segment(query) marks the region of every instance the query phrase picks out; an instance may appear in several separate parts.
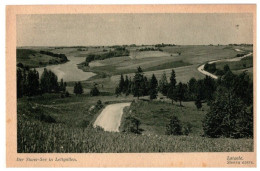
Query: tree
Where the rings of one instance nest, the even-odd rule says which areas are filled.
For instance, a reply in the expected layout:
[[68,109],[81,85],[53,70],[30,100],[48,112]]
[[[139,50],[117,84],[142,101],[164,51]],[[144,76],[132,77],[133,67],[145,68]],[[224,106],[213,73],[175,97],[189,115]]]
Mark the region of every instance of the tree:
[[100,93],[97,87],[95,86],[91,89],[90,94],[92,96],[98,96]]
[[125,121],[123,125],[122,124],[123,128],[123,132],[128,132],[138,134],[142,133],[141,132],[141,131],[139,127],[141,123],[140,120],[132,116],[129,116],[125,118]]
[[225,87],[229,90],[233,89],[235,84],[236,84],[235,79],[236,75],[234,74],[230,71],[226,72],[228,73],[224,73],[226,74],[222,76],[221,81],[221,85]]
[[175,72],[176,71],[172,70],[170,78],[170,88],[173,88],[173,90],[176,86],[176,77]]
[[65,92],[66,90],[66,81],[64,84],[63,79],[61,79],[59,87],[60,91]]
[[168,87],[168,83],[167,79],[166,74],[164,71],[159,82],[159,84],[158,88],[159,92],[160,92],[164,95],[167,95]]
[[35,69],[33,70],[29,70],[28,72],[27,83],[28,91],[28,95],[30,96],[38,94],[39,88],[39,74]]
[[119,86],[118,85],[115,89],[115,92],[117,98],[120,94],[121,94]]
[[123,91],[127,96],[128,94],[129,84],[129,80],[127,75],[125,76],[124,87]]
[[202,107],[201,99],[197,97],[196,102],[195,100],[195,104],[197,108],[197,109],[201,109]]
[[253,129],[252,124],[253,126],[253,113],[247,112],[246,106],[240,98],[238,97],[231,91],[225,87],[219,86],[216,93],[216,98],[210,107],[210,111],[206,115],[203,121],[203,128],[205,136],[216,138],[222,136],[231,138],[252,137]]
[[183,101],[185,96],[186,90],[185,85],[180,82],[179,83],[176,88],[176,99],[178,100],[175,100],[180,102],[180,106],[182,106],[181,102]]
[[227,63],[224,67],[224,74],[230,71],[231,71],[228,64]]
[[135,74],[133,81],[133,91],[134,97],[137,97],[139,99],[140,96],[143,96],[143,87],[144,89],[143,83],[144,81],[143,72],[140,66],[137,68],[137,72]]
[[19,98],[23,96],[24,94],[24,86],[23,81],[24,83],[23,79],[24,79],[22,71],[19,67],[17,70],[17,98]]
[[96,109],[101,110],[99,109],[103,108],[103,105],[101,100],[98,100],[95,106]]
[[122,92],[124,91],[125,83],[123,75],[121,74],[120,80],[119,83],[119,91]]
[[197,81],[196,89],[195,93],[196,91],[196,99],[200,99],[201,100],[205,99],[205,93],[204,89],[205,89],[204,81],[200,79],[200,80]]
[[174,100],[176,101],[177,100],[176,97],[176,88],[172,89],[174,88],[169,88],[167,93],[167,97],[171,99],[172,101],[171,100],[172,105]]
[[204,90],[205,99],[210,103],[213,99],[213,95],[216,89],[216,84],[214,79],[209,76],[206,76],[203,81],[204,81],[204,88],[203,92]]
[[166,135],[182,135],[182,127],[180,121],[176,116],[172,116],[172,117],[169,124],[166,126]]
[[142,90],[142,96],[146,96],[149,95],[150,85],[150,84],[146,76],[143,76],[143,82],[141,84],[142,89],[141,87]]
[[250,79],[249,75],[245,72],[244,72],[234,77],[234,78],[233,84],[234,82],[233,89],[234,93],[239,97],[240,97],[243,102],[248,105],[252,105],[253,103],[253,80]]
[[149,91],[150,99],[153,100],[151,99],[156,99],[157,97],[158,91],[157,86],[158,88],[158,82],[154,74],[153,74],[151,79],[150,81],[150,85],[149,89],[150,87]]
[[173,100],[177,101],[176,100],[176,77],[175,72],[176,71],[172,70],[170,78],[170,82],[168,87],[167,96],[169,98],[172,100],[172,104],[173,104]]
[[216,63],[211,63],[213,64],[206,63],[204,66],[204,70],[209,71],[207,72],[213,73],[217,70],[216,67]]
[[74,92],[76,95],[83,94],[83,90],[82,86],[80,82],[75,82],[74,88]]
[[59,91],[59,88],[57,80],[58,80],[57,76],[50,70],[47,70],[45,67],[44,70],[41,76],[40,81],[40,87],[43,93],[47,92],[49,93],[55,91],[55,92]]
[[189,80],[188,85],[188,92],[190,96],[190,100],[195,100],[196,96],[197,86],[197,80],[193,77]]

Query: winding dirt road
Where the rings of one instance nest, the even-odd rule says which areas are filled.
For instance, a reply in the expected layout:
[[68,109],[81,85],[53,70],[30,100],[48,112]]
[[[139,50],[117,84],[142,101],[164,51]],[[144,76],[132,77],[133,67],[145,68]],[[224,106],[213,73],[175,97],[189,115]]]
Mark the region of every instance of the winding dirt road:
[[99,126],[103,128],[104,128],[105,131],[114,132],[119,132],[119,127],[120,125],[124,107],[129,106],[130,106],[131,103],[130,102],[128,103],[122,103],[112,104],[105,107],[101,113],[97,118],[93,125],[94,127]]
[[[216,60],[208,62],[210,64],[218,62],[232,62],[239,61],[244,58],[249,56],[253,54],[252,53],[251,51],[250,53],[241,57],[239,57],[227,59]],[[206,64],[204,64],[198,67],[198,71],[205,75],[212,77],[213,79],[217,79],[219,77],[211,73],[204,70],[204,65]]]

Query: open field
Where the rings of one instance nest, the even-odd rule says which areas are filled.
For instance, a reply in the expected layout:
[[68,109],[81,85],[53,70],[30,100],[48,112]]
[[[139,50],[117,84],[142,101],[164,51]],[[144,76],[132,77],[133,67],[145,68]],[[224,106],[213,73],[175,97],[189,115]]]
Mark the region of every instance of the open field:
[[[154,57],[148,57],[136,59],[130,59],[123,57],[117,60],[112,58],[108,60],[100,61],[98,62],[102,64],[102,66],[96,66],[88,68],[86,71],[91,71],[102,74],[106,74],[111,77],[111,80],[117,82],[119,79],[121,73],[129,75],[131,77],[133,77],[135,70],[139,65],[143,70],[145,75],[150,76],[154,73],[158,77],[165,71],[168,77],[172,69],[174,69],[177,77],[177,81],[187,82],[191,77],[198,79],[206,77],[197,70],[198,66],[203,63],[214,60],[233,58],[241,52],[235,50],[235,48],[245,48],[249,52],[253,47],[227,46],[173,46],[162,48],[163,53],[168,53],[168,56]],[[146,53],[151,53],[154,51],[143,51]],[[176,56],[179,52],[181,54]],[[139,51],[134,53],[140,53]],[[175,54],[172,57],[171,54]]]
[[240,60],[241,61],[227,62],[217,62],[216,64],[216,68],[218,69],[222,69],[223,71],[224,66],[227,64],[230,68],[232,71],[241,70],[253,67],[253,56],[250,56],[246,57]]
[[[166,130],[166,124],[169,123],[172,116],[177,116],[183,124],[191,124],[192,127],[190,135],[199,136],[203,134],[202,124],[202,120],[208,110],[208,105],[204,104],[202,109],[198,110],[193,102],[183,102],[184,107],[180,107],[178,103],[171,104],[170,99],[165,101],[141,101],[134,103],[132,103],[124,117],[130,115],[139,119],[141,122],[140,128],[143,129],[142,134],[150,135],[164,135]],[[131,114],[128,112],[131,111]]]
[[39,50],[25,49],[17,49],[17,59],[16,63],[22,63],[25,67],[25,65],[31,68],[47,66],[48,65],[50,65],[62,63],[66,62],[64,61],[60,58],[55,57],[40,53]]
[[[84,71],[93,72],[99,74],[90,80],[113,76],[111,79],[113,81],[117,81],[120,74],[126,74],[133,75],[133,74],[139,65],[148,76],[154,73],[159,76],[164,70],[168,74],[172,68],[177,72],[177,80],[185,82],[189,80],[191,77],[195,77],[197,79],[202,78],[205,76],[197,71],[197,67],[202,64],[208,61],[230,58],[234,57],[238,54],[243,52],[235,50],[240,48],[244,53],[252,51],[252,46],[232,46],[224,45],[216,46],[198,45],[196,46],[186,45],[184,46],[168,46],[160,48],[164,51],[136,51],[136,49],[144,48],[146,47],[153,48],[153,46],[133,47],[126,47],[130,52],[130,56],[113,58],[98,61],[94,61],[90,63],[90,68],[79,64],[79,68]],[[40,47],[36,47],[31,49],[38,52],[40,49],[53,52],[54,53],[62,53],[68,56],[85,57],[89,54],[101,54],[113,48],[109,47],[67,47],[51,48],[46,47],[42,48]],[[23,60],[30,63],[35,65],[40,62],[38,58],[30,59],[32,58]],[[46,60],[50,60],[47,57]],[[244,67],[239,69],[245,69]]]
[[142,52],[136,51],[131,51],[130,54],[130,58],[135,59],[149,58],[160,57],[165,57],[170,56],[172,55],[166,52],[156,51],[140,51]]

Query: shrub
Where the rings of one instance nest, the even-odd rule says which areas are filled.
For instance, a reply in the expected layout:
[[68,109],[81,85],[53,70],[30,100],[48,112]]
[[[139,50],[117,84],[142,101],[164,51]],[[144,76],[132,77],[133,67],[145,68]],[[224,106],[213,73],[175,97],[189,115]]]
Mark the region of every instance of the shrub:
[[141,129],[139,127],[141,123],[140,120],[139,120],[136,118],[132,116],[129,116],[125,118],[125,121],[123,125],[123,132],[125,132],[139,134],[141,133]]
[[202,104],[200,99],[198,97],[195,102],[195,104],[197,108],[197,109],[201,109],[202,108]]
[[81,94],[83,94],[83,88],[80,82],[75,82],[74,88],[74,92],[76,95]]
[[95,86],[91,89],[90,94],[92,96],[98,96],[100,93],[97,87]]
[[179,119],[175,116],[173,116],[171,120],[170,119],[170,123],[166,126],[166,135],[182,135],[182,127]]
[[83,120],[80,125],[82,127],[84,128],[89,126],[88,125],[91,123],[87,120]]
[[103,105],[101,100],[98,100],[95,107],[96,108],[99,110],[99,109],[103,108]]

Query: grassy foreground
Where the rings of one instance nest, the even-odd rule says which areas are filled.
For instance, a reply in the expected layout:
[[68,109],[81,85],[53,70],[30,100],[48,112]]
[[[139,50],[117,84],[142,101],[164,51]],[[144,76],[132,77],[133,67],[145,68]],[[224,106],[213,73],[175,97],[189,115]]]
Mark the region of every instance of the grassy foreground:
[[229,139],[223,138],[214,139],[195,136],[168,136],[164,135],[158,136],[136,135],[132,134],[111,133],[91,128],[80,128],[68,127],[63,124],[50,124],[39,122],[31,122],[21,119],[23,120],[18,120],[18,152],[29,153],[56,153],[54,152],[63,153],[91,153],[128,152],[225,152],[232,152],[239,151],[237,152],[253,151],[253,139]]
[[[196,116],[196,110],[188,116],[180,116],[180,120],[186,120],[192,123],[194,127],[194,133],[187,136],[170,136],[164,135],[155,128],[161,128],[160,124],[164,125],[164,119],[157,118],[158,122],[153,121],[151,117],[144,122],[143,121],[144,129],[149,130],[154,130],[157,134],[149,134],[139,135],[123,133],[115,133],[105,132],[99,129],[94,129],[91,125],[102,109],[98,110],[94,109],[90,110],[99,98],[104,105],[119,102],[131,100],[132,97],[126,97],[102,96],[96,97],[78,96],[72,96],[68,98],[61,98],[57,95],[53,94],[48,94],[30,99],[18,99],[18,130],[17,134],[18,142],[18,152],[22,153],[105,153],[112,152],[116,153],[131,152],[236,152],[234,151],[244,152],[253,151],[253,139],[240,139],[218,138],[217,139],[202,137],[196,134],[201,128],[199,119],[203,116],[203,111]],[[177,105],[172,106],[169,102],[154,102],[153,107],[150,111],[154,110],[154,113],[162,107],[165,107],[164,111],[173,109],[175,113],[179,112],[179,116],[182,111],[189,111],[193,108],[194,104],[184,103],[186,108],[177,108]],[[40,114],[47,116],[51,116],[56,122],[52,123],[35,116]],[[153,128],[150,124],[158,123]]]

